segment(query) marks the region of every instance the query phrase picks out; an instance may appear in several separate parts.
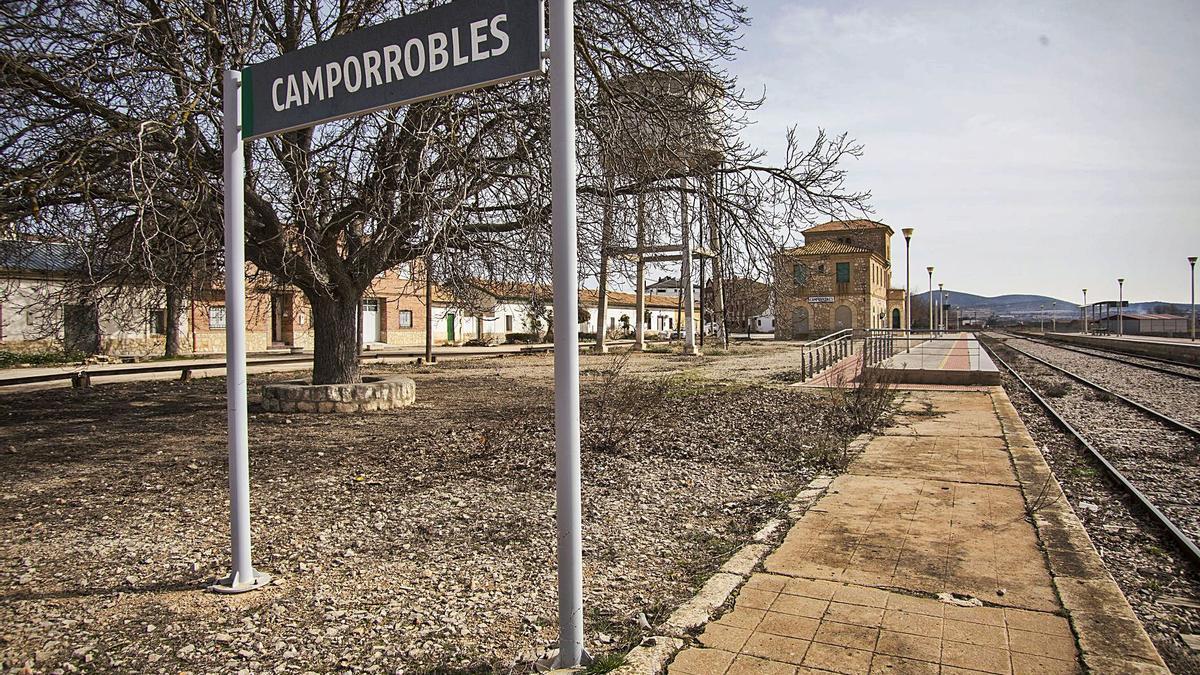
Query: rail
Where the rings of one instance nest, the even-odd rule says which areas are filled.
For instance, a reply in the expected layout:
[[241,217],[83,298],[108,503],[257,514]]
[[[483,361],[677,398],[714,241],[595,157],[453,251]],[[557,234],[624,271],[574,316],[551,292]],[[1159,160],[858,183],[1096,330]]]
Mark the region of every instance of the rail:
[[1135,486],[1047,401],[1009,364],[1000,357],[994,349],[985,346],[993,360],[1007,370],[1034,398],[1047,412],[1049,416],[1086,448],[1102,467],[1130,494],[1174,537],[1176,541],[1195,562],[1200,563],[1200,550],[1192,539],[1150,501],[1148,497]]
[[1193,436],[1200,437],[1200,430],[1182,421],[1165,414],[1128,397],[1113,391],[1083,376],[1009,344],[1004,344],[1008,349],[1058,372],[1067,377],[1105,393],[1119,400],[1168,425],[1183,431]]

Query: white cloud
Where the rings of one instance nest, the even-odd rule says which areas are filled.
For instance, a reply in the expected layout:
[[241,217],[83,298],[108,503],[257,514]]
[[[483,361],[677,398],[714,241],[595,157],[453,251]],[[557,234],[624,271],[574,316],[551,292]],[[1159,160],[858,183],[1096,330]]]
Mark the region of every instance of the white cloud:
[[853,186],[873,190],[878,216],[896,226],[917,226],[913,265],[935,264],[952,287],[981,293],[1036,292],[1072,297],[1076,286],[1106,287],[1108,276],[1136,279],[1134,298],[1178,300],[1186,297],[1186,254],[1200,254],[1200,133],[1195,121],[1200,99],[1200,5],[1184,2],[1038,2],[964,3],[946,2],[750,3],[754,24],[745,36],[746,52],[732,68],[751,92],[765,85],[768,101],[747,133],[752,142],[778,153],[785,128],[845,130],[866,144],[866,157],[851,167]]

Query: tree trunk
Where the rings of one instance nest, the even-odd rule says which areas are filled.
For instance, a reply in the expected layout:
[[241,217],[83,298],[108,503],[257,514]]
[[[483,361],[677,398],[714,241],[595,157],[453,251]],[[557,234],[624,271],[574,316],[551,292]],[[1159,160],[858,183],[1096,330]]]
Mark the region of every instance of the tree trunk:
[[358,357],[357,322],[358,306],[355,298],[344,298],[321,296],[309,296],[308,300],[312,308],[314,337],[314,347],[313,384],[345,384],[361,382]]
[[170,357],[178,356],[181,352],[180,339],[181,295],[178,288],[174,286],[168,286],[165,290],[165,314],[164,318],[165,328],[165,356]]

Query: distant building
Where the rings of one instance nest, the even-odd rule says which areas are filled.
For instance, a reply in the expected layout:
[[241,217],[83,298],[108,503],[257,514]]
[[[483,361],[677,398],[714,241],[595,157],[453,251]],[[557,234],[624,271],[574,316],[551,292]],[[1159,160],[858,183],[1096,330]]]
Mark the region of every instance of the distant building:
[[[647,296],[664,296],[678,298],[681,292],[681,285],[679,280],[674,277],[666,276],[668,277],[660,277],[658,281],[646,286],[645,291]],[[696,292],[698,298],[699,288],[698,284],[694,284],[693,288]]]
[[888,225],[870,220],[829,221],[805,230],[803,246],[786,250],[775,256],[776,285],[775,334],[777,339],[801,339],[847,329],[905,328],[905,290],[890,288],[892,267],[890,244],[893,231]]
[[[1143,335],[1168,337],[1189,335],[1190,329],[1190,318],[1172,314],[1125,313],[1123,317],[1123,333],[1127,335]],[[1092,321],[1089,329],[1115,334],[1119,332],[1119,316],[1115,313]]]

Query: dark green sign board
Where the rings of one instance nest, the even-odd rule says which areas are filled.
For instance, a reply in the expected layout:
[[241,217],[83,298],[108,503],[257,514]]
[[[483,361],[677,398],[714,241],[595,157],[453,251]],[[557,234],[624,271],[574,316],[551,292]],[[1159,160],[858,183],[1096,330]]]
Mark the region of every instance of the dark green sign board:
[[543,10],[540,0],[456,0],[450,3],[368,27],[242,69],[242,130],[244,139],[260,137],[324,122],[530,76],[542,72]]

